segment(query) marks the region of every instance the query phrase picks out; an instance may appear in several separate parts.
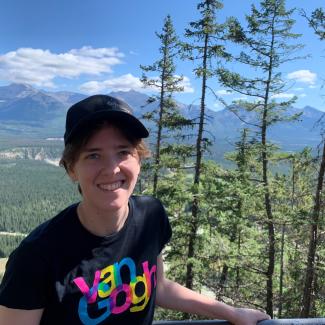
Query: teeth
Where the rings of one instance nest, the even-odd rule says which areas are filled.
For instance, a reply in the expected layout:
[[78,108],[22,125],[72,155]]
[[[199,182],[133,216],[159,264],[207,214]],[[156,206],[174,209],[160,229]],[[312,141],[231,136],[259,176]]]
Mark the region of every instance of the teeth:
[[98,185],[100,189],[108,191],[112,191],[117,189],[121,187],[122,185],[122,181],[119,181],[114,183],[108,184],[100,184]]

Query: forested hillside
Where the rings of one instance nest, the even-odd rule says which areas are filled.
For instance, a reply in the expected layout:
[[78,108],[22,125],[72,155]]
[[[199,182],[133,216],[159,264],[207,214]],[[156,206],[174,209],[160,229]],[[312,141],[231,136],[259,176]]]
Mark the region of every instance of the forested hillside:
[[[66,175],[63,169],[50,165],[42,161],[38,161],[25,159],[17,160],[0,160],[0,221],[0,232],[17,233],[27,234],[38,225],[51,217],[68,205],[80,199],[77,190],[73,188],[73,185]],[[22,238],[22,236],[13,236],[9,235],[0,235],[0,257],[7,256]]]

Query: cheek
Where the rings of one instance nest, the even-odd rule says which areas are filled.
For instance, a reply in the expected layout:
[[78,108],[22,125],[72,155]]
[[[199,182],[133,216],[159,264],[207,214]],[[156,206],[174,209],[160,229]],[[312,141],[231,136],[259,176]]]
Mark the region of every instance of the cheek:
[[137,177],[138,178],[140,171],[140,166],[138,162],[135,162],[126,166],[125,171],[128,175],[128,176],[136,181]]
[[77,164],[69,174],[70,177],[73,181],[81,183],[88,179],[92,178],[94,175],[94,169],[85,167],[86,166],[79,166]]

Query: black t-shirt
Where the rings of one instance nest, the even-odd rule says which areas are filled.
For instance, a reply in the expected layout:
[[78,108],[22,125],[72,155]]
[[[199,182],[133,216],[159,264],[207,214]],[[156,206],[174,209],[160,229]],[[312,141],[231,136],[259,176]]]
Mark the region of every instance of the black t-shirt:
[[55,217],[36,228],[9,257],[4,277],[0,287],[0,304],[10,308],[24,309],[26,310],[44,308],[41,324],[69,325],[76,324],[122,324],[143,325],[152,323],[155,302],[156,274],[157,257],[171,236],[171,229],[164,209],[160,201],[148,196],[132,196],[129,201],[129,215],[123,227],[119,232],[107,237],[98,237],[87,231],[81,224],[76,212],[77,205],[73,205],[64,210]]

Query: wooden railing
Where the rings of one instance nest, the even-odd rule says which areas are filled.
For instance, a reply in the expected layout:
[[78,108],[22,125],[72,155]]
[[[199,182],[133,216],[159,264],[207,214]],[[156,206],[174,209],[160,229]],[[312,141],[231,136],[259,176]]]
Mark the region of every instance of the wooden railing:
[[[306,325],[325,325],[325,318],[310,318],[308,319],[282,319],[266,320],[258,322],[258,325],[285,325],[283,324],[290,325]],[[157,321],[152,324],[157,325],[230,325],[230,323],[226,321],[218,320],[206,320],[194,321],[189,320],[185,321]]]

